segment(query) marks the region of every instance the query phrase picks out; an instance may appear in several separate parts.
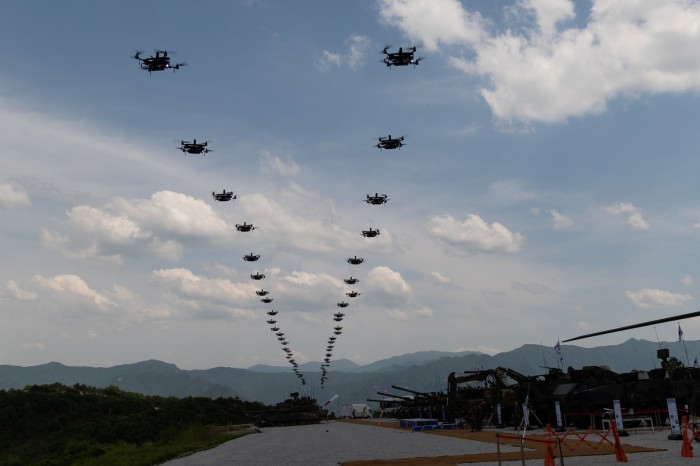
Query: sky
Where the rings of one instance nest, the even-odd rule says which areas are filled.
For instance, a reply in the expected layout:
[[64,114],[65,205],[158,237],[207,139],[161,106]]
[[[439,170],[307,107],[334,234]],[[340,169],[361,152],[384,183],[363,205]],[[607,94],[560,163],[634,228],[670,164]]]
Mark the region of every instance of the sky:
[[[7,3],[0,19],[0,217],[0,363],[25,366],[57,361],[70,365],[105,366],[157,359],[188,369],[287,364],[279,343],[266,322],[272,308],[298,363],[323,359],[340,300],[350,302],[332,356],[361,364],[422,350],[504,352],[532,342],[551,349],[558,339],[695,311],[700,279],[699,131],[700,111],[700,4],[690,0],[461,0],[240,0],[108,2],[31,0]],[[616,344],[631,338],[677,340],[677,323],[670,323],[576,342],[583,347]],[[188,64],[177,71],[146,73],[132,57],[138,49],[147,57],[156,49],[169,50],[174,61]],[[420,65],[386,68],[381,50],[416,45]],[[201,157],[179,152],[180,140],[208,141],[211,152]],[[400,150],[378,150],[378,136],[405,136]],[[700,337],[699,320],[681,322],[686,340]],[[216,203],[210,193],[226,189],[238,195],[234,203]],[[362,202],[374,192],[389,196],[385,206]],[[254,292],[263,287],[275,301],[265,305]],[[253,222],[256,230],[240,234],[234,225]],[[361,230],[379,228],[377,238],[362,238]],[[261,254],[258,262],[243,262],[243,254]],[[352,255],[366,259],[360,266],[346,263]],[[361,281],[352,287],[342,281],[351,275]],[[257,271],[267,277],[258,282],[249,277]]]

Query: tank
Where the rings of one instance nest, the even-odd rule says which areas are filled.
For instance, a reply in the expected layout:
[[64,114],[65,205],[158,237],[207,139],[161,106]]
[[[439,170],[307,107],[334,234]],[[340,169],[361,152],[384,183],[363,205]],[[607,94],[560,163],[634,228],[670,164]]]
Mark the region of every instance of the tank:
[[254,416],[254,424],[258,427],[287,426],[319,423],[327,416],[327,411],[323,409],[317,404],[317,400],[304,396],[300,397],[298,392],[293,392],[288,399],[274,405],[270,405]]

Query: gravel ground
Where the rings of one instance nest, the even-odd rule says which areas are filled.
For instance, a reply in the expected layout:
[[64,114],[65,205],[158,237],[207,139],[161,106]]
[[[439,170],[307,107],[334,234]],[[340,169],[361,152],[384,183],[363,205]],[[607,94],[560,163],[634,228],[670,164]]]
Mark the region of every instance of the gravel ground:
[[[221,466],[225,465],[276,466],[298,465],[311,466],[333,466],[342,461],[380,459],[410,458],[420,456],[458,455],[478,453],[495,453],[497,445],[488,443],[378,427],[330,421],[315,425],[280,428],[265,428],[261,434],[253,434],[228,442],[210,450],[167,462],[166,466]],[[700,464],[698,458],[684,458],[680,456],[681,442],[667,440],[668,431],[634,433],[629,437],[623,438],[621,442],[642,446],[669,449],[663,452],[627,454],[630,464],[656,466],[669,466],[685,464]],[[610,464],[617,463],[614,454],[605,456],[565,457],[565,466]],[[501,445],[501,452],[520,451],[515,447]],[[543,459],[525,461],[527,465],[542,465]],[[486,463],[469,463],[473,466],[483,465],[495,466],[496,462]],[[503,465],[522,465],[520,461],[503,462]]]

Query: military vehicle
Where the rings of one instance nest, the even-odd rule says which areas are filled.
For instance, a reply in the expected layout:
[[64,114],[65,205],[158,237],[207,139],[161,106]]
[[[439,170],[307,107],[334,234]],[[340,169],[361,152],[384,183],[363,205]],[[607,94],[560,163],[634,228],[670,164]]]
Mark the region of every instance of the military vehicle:
[[327,415],[327,410],[322,409],[317,403],[315,399],[304,396],[300,397],[298,392],[293,392],[287,400],[267,407],[261,412],[255,413],[254,418],[254,424],[258,427],[289,426],[307,424],[316,424],[321,422]]

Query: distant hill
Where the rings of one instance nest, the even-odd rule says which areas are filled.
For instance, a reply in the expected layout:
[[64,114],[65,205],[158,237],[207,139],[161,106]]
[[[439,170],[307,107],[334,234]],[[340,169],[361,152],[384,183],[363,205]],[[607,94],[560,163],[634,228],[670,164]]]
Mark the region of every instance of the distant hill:
[[[308,382],[306,386],[301,386],[289,367],[256,366],[246,369],[221,367],[202,370],[181,370],[174,365],[154,360],[105,368],[73,367],[54,362],[37,366],[25,367],[0,365],[0,389],[21,388],[27,385],[58,383],[69,385],[78,383],[99,387],[113,385],[125,390],[151,395],[172,396],[238,397],[270,404],[286,399],[291,391],[298,391],[313,396],[322,402],[338,394],[337,406],[347,403],[362,403],[368,398],[383,398],[377,392],[396,394],[406,393],[390,388],[394,385],[419,391],[446,390],[446,379],[449,373],[486,368],[507,367],[526,375],[544,374],[546,370],[543,366],[557,367],[561,363],[553,347],[527,344],[514,350],[493,355],[467,352],[457,353],[426,351],[393,357],[363,366],[358,365],[348,360],[333,361],[324,389],[320,387],[319,363],[312,362],[300,366]],[[608,366],[613,371],[649,370],[660,366],[655,354],[660,344],[644,340],[631,339],[619,345],[584,348],[572,345],[562,345],[563,366],[578,368],[590,365]],[[700,356],[700,341],[687,341],[684,348],[683,342],[661,342],[661,346],[669,349],[671,354],[687,365],[692,365],[696,356]]]

